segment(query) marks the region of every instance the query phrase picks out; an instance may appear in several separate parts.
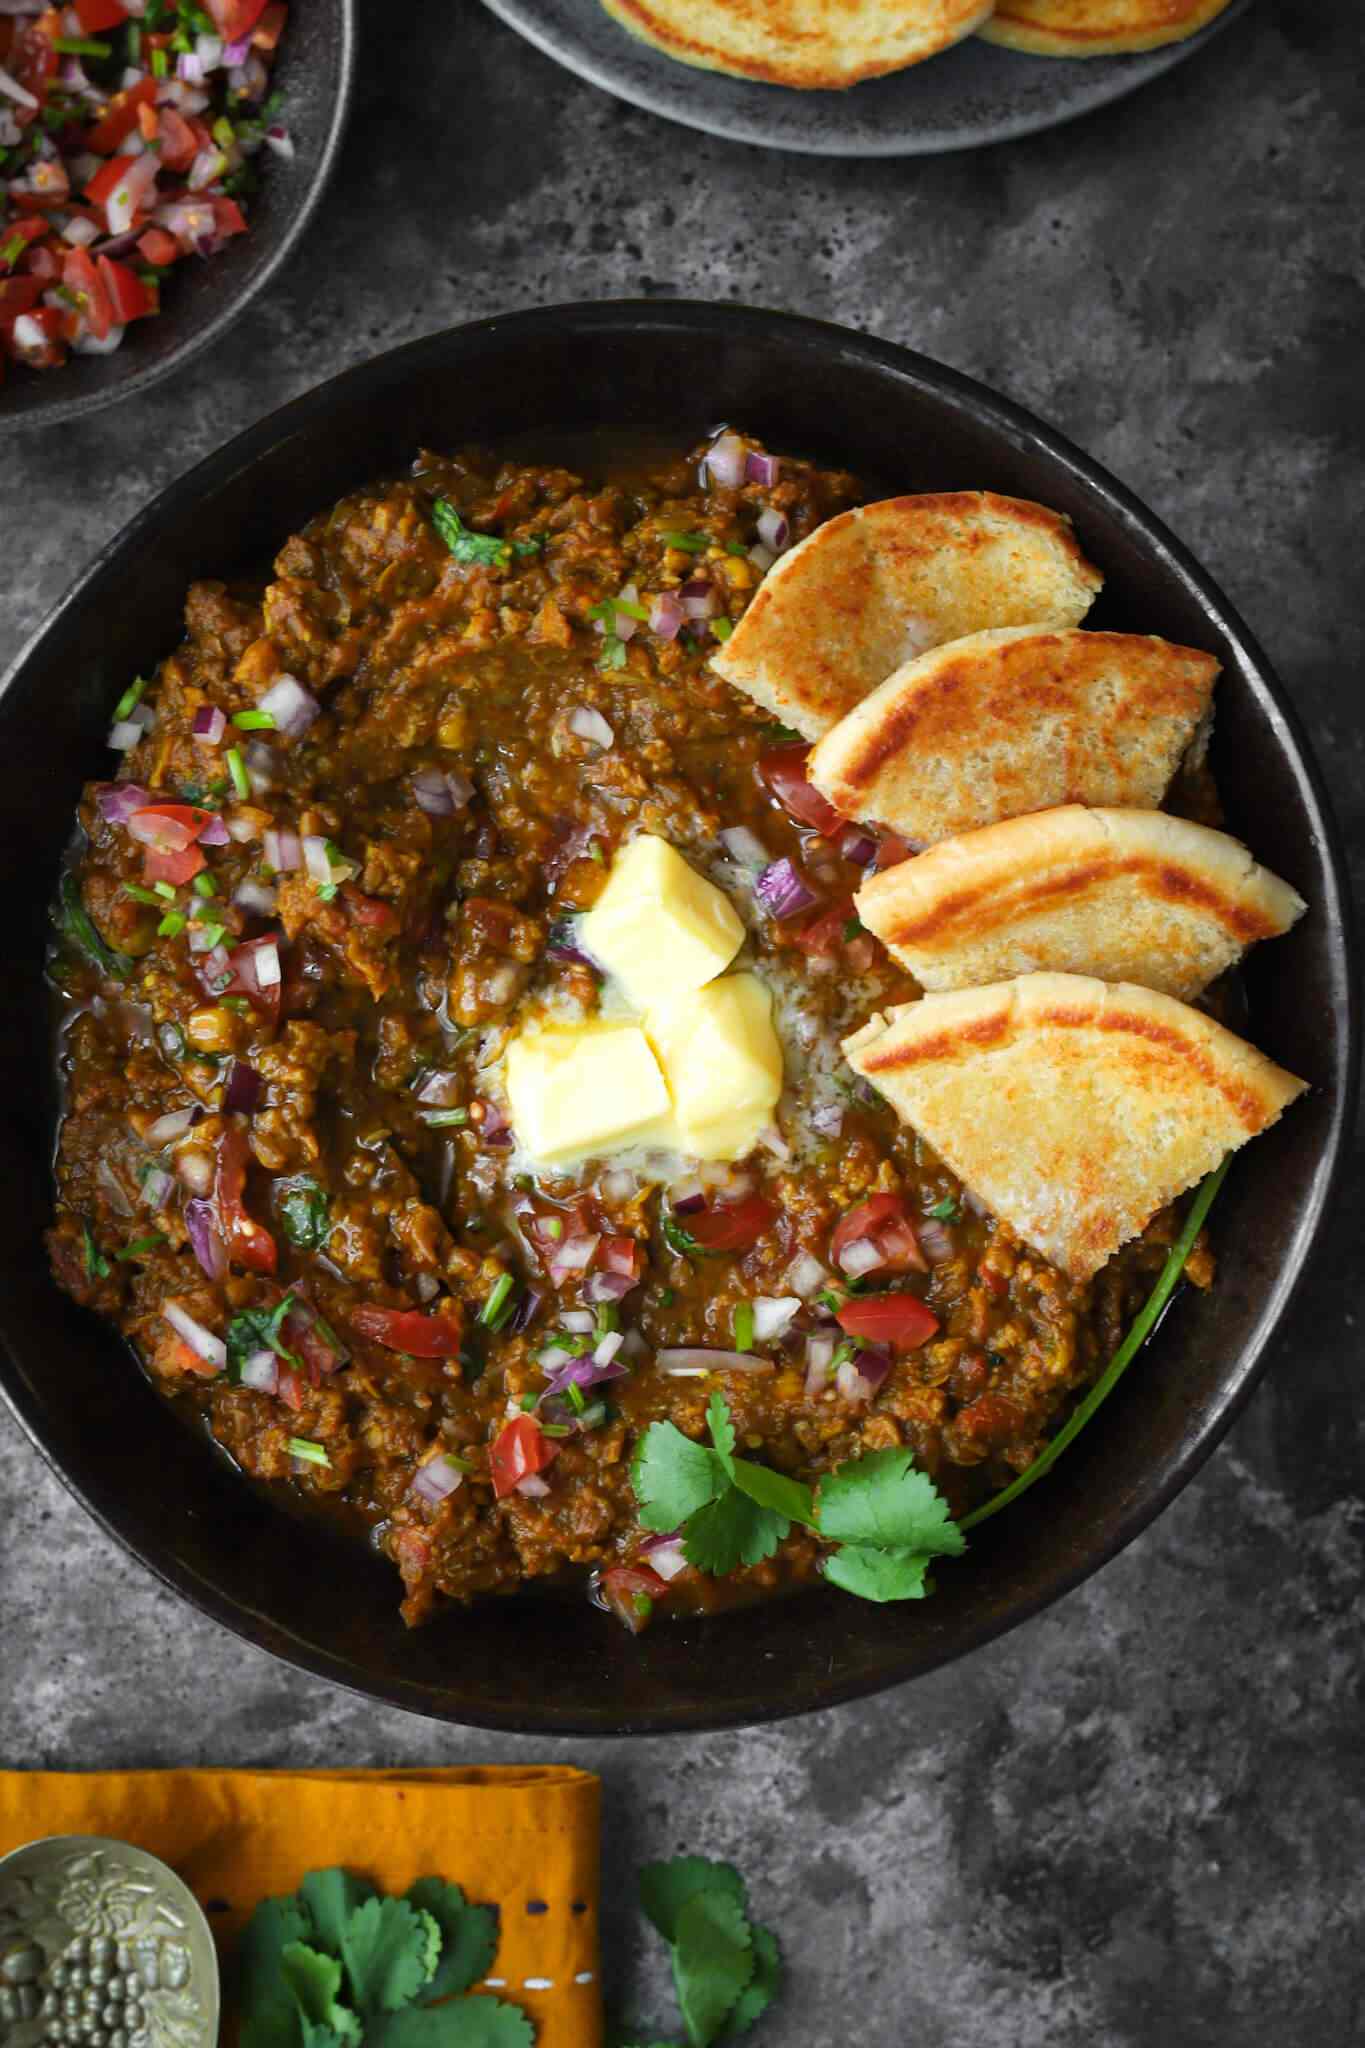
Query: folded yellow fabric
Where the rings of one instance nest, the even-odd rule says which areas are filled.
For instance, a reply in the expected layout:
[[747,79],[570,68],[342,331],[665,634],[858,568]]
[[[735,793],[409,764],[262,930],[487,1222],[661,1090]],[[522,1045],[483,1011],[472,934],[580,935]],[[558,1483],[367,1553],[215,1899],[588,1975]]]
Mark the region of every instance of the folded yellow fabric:
[[366,1876],[388,1893],[400,1893],[421,1875],[437,1875],[460,1885],[468,1899],[500,1908],[500,1945],[487,1986],[524,2007],[537,2026],[537,2048],[601,2048],[602,2024],[598,1969],[600,1783],[594,1776],[569,1768],[549,1766],[378,1772],[270,1772],[185,1770],[78,1774],[0,1771],[0,1855],[43,1835],[89,1834],[129,1841],[161,1857],[180,1874],[204,1906],[218,1943],[226,1990],[234,1942],[261,1897],[295,1890],[308,1870],[339,1865]]

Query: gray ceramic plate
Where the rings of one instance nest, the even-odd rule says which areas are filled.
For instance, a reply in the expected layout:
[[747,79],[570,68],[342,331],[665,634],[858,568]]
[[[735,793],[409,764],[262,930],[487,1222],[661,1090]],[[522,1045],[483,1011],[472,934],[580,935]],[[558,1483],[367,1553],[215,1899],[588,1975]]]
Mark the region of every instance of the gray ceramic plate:
[[1019,55],[971,37],[934,60],[845,92],[800,92],[751,83],[677,63],[630,35],[594,0],[485,0],[494,13],[547,55],[595,85],[645,110],[728,139],[801,153],[865,157],[931,154],[1002,141],[1046,129],[1106,105],[1187,59],[1244,12],[1251,0],[1237,0],[1207,30],[1190,40],[1141,55],[1117,59],[1051,60]]

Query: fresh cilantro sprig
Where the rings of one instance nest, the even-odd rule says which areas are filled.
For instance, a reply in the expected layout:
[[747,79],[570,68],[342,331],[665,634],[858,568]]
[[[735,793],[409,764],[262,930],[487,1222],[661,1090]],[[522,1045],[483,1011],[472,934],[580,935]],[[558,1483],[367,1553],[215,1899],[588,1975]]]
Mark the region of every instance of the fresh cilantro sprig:
[[913,1469],[910,1451],[899,1448],[873,1453],[823,1480],[817,1496],[808,1485],[735,1454],[735,1431],[728,1403],[718,1391],[707,1405],[710,1446],[689,1439],[671,1423],[655,1423],[644,1433],[631,1468],[643,1526],[660,1533],[682,1530],[684,1555],[695,1568],[718,1578],[771,1557],[797,1522],[836,1547],[823,1568],[830,1582],[862,1597],[878,1601],[923,1597],[928,1588],[927,1570],[935,1555],[960,1555],[966,1543],[929,1477]]
[[309,1873],[296,1894],[266,1899],[258,1906],[244,1933],[237,1961],[242,2048],[428,2048],[532,2048],[534,2029],[521,2008],[485,1996],[463,1996],[488,1973],[497,1948],[496,1918],[492,1909],[468,1904],[459,1888],[436,1877],[420,1878],[402,1898],[384,1896],[366,1881],[340,1868]]
[[295,1245],[308,1250],[318,1250],[327,1240],[331,1226],[327,1197],[318,1183],[310,1177],[301,1177],[290,1186],[279,1205],[285,1233]]
[[527,558],[540,554],[544,545],[543,534],[510,541],[499,536],[475,532],[465,526],[456,508],[446,499],[438,498],[433,503],[432,520],[438,533],[455,559],[464,564],[488,566],[506,570],[514,557]]
[[748,2031],[767,2009],[779,1990],[782,1966],[778,1941],[769,1929],[750,1920],[745,1881],[731,1865],[697,1857],[684,1856],[646,1866],[640,1877],[641,1906],[668,1946],[678,2004],[690,2048],[707,2048],[722,2035],[729,2041]]
[[226,1334],[228,1377],[233,1384],[240,1383],[241,1369],[250,1357],[261,1350],[271,1350],[288,1365],[297,1369],[301,1363],[299,1357],[286,1346],[282,1334],[283,1325],[294,1306],[294,1295],[289,1291],[273,1309],[260,1308],[240,1310],[229,1323]]

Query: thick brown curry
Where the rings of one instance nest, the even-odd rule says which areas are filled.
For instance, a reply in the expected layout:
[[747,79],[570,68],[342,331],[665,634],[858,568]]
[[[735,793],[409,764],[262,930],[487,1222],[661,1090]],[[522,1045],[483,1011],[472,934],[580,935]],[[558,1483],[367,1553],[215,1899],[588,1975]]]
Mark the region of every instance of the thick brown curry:
[[[747,1453],[808,1481],[866,1450],[904,1443],[958,1511],[1022,1467],[1110,1352],[1172,1233],[1167,1215],[1082,1289],[1016,1242],[838,1061],[838,1035],[915,987],[850,916],[863,870],[910,850],[837,821],[800,774],[802,755],[706,665],[773,555],[861,495],[853,477],[760,458],[741,487],[699,483],[698,450],[590,477],[484,455],[421,456],[409,479],[356,492],[286,543],[265,587],[199,583],[188,593],[185,640],[125,716],[143,728],[116,783],[87,787],[55,964],[65,1089],[50,1256],[60,1284],[123,1331],[151,1376],[244,1472],[343,1514],[399,1567],[409,1623],[437,1602],[543,1583],[586,1583],[635,1627],[647,1612],[707,1609],[788,1587],[816,1571],[814,1539],[795,1529],[775,1558],[726,1580],[643,1571],[630,1453],[651,1420],[701,1438],[707,1397],[722,1386]],[[750,931],[746,953],[775,990],[789,1076],[776,1127],[746,1160],[658,1181],[611,1160],[574,1176],[528,1172],[511,1137],[497,1079],[500,1056],[528,1000],[591,1014],[599,985],[567,922],[594,902],[616,850],[640,828],[665,838],[729,893]],[[798,870],[814,903],[785,918],[768,915],[742,862],[745,833]],[[616,1376],[546,1397],[548,1373],[614,1335]],[[673,1377],[658,1356],[701,1347],[742,1356],[716,1373]],[[861,1280],[842,1271],[839,1248],[872,1232],[886,1258]],[[755,1336],[753,1306],[796,1298],[778,1336]]]

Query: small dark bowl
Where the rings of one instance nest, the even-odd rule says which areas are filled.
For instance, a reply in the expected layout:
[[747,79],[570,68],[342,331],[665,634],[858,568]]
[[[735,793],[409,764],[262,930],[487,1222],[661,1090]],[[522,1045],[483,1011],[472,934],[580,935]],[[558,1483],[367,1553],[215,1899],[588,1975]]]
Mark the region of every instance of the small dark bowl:
[[0,391],[0,434],[6,429],[71,422],[154,385],[217,340],[268,285],[292,251],[312,217],[334,167],[350,108],[354,74],[357,0],[297,0],[279,48],[272,85],[285,96],[281,116],[295,142],[296,156],[288,163],[266,155],[259,193],[251,203],[248,230],[210,260],[183,260],[167,281],[160,315],[131,325],[119,350],[108,356],[71,356],[59,370],[37,373],[11,366]]
[[[0,863],[10,876],[8,999],[0,1029],[5,1120],[0,1145],[0,1325],[3,1385],[18,1419],[78,1499],[169,1586],[253,1643],[362,1693],[453,1722],[556,1735],[697,1729],[772,1719],[872,1693],[947,1662],[1034,1614],[1116,1554],[1197,1471],[1250,1393],[1316,1237],[1349,1121],[1357,1026],[1343,871],[1321,786],[1291,706],[1234,612],[1186,552],[1130,494],[1046,427],[974,383],[921,357],[826,325],[742,308],[649,303],[574,306],[486,321],[423,340],[345,374],[267,419],[165,491],[97,561],[14,665],[0,695],[0,757],[19,765],[0,811]],[[924,1604],[878,1608],[827,1590],[704,1623],[659,1624],[637,1640],[583,1605],[522,1598],[487,1603],[408,1635],[397,1621],[397,1578],[386,1562],[282,1511],[234,1474],[157,1399],[111,1331],[55,1290],[42,1252],[54,1107],[41,972],[45,910],[82,780],[109,771],[103,738],[118,690],[177,643],[187,582],[257,565],[308,516],[363,480],[404,470],[416,448],[553,432],[691,434],[723,419],[908,490],[987,485],[1065,510],[1109,581],[1095,620],[1211,648],[1223,659],[1213,757],[1231,824],[1312,906],[1292,935],[1252,955],[1246,980],[1254,1041],[1312,1083],[1312,1092],[1236,1162],[1212,1218],[1221,1276],[1213,1293],[1184,1292],[1141,1364],[1044,1484],[973,1538],[969,1558],[941,1570],[939,1593]]]

